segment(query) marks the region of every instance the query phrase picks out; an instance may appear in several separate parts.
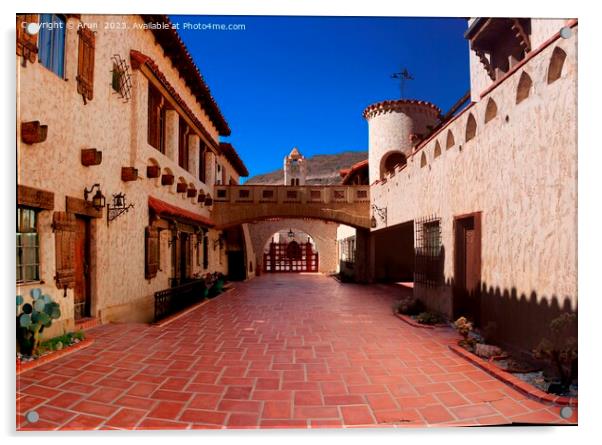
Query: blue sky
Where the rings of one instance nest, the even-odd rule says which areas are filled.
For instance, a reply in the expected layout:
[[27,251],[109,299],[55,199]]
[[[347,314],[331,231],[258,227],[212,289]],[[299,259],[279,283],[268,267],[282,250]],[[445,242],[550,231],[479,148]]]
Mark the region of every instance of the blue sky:
[[232,130],[232,135],[224,139],[234,145],[250,171],[251,176],[280,168],[284,156],[296,145],[305,156],[346,151],[367,150],[368,142],[367,124],[361,115],[364,108],[377,101],[399,98],[399,83],[389,76],[406,66],[415,79],[406,83],[404,97],[432,101],[445,112],[469,89],[468,46],[462,35],[466,28],[465,19],[413,18],[323,17],[171,16],[174,22],[245,24],[245,31],[179,30],[180,34],[203,75]]

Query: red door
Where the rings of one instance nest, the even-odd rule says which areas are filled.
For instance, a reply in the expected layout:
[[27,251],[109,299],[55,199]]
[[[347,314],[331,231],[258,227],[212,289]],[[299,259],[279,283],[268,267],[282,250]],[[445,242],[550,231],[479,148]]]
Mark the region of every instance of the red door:
[[90,281],[89,277],[90,271],[90,236],[89,238],[90,228],[89,219],[77,216],[76,221],[76,227],[74,266],[75,279],[74,292],[74,316],[76,320],[90,316]]
[[455,220],[455,241],[454,270],[454,291],[453,310],[455,319],[461,316],[467,317],[478,325],[480,317],[480,294],[481,272],[481,235],[480,214],[478,213],[467,217],[463,217]]

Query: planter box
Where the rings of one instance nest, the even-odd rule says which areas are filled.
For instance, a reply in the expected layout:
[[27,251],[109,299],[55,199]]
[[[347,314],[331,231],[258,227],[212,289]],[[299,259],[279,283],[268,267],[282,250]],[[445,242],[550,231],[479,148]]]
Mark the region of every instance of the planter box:
[[152,165],[153,166],[147,166],[147,170],[146,174],[147,178],[158,178],[160,175],[160,168],[161,167]]
[[122,167],[121,172],[121,177],[122,181],[133,181],[137,180],[138,176],[138,171],[136,168],[132,167]]
[[163,174],[161,178],[161,184],[165,186],[173,185],[175,180],[174,175],[170,174]]
[[178,183],[176,189],[177,193],[185,193],[187,190],[187,185],[184,183]]
[[197,195],[197,190],[193,188],[188,188],[187,191],[187,197],[192,198],[196,197]]
[[85,166],[89,166],[100,165],[102,161],[102,152],[94,148],[87,149],[81,149],[81,163]]
[[31,121],[29,122],[23,122],[21,125],[21,137],[23,142],[27,144],[31,144],[43,142],[47,139],[48,125],[41,125],[39,121]]

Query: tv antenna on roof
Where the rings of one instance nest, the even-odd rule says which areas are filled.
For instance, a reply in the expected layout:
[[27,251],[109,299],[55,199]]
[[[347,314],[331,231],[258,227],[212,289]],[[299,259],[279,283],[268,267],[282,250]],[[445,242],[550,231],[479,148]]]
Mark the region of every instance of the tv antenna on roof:
[[391,78],[400,81],[400,98],[402,98],[403,100],[405,82],[409,80],[414,80],[414,78],[409,72],[406,67],[402,71],[395,73],[391,74]]

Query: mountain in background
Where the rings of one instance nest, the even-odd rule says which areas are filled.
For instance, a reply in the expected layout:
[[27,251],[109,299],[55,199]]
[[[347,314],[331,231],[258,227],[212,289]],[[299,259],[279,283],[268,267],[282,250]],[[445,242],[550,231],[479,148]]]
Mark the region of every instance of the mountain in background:
[[[339,170],[349,168],[356,163],[368,159],[368,151],[348,151],[346,152],[329,155],[316,155],[306,158],[307,169],[306,184],[311,185],[334,185],[339,184],[343,181]],[[272,172],[254,176],[248,179],[244,184],[255,185],[263,184],[268,185],[283,185],[284,177],[283,169],[279,169]]]

